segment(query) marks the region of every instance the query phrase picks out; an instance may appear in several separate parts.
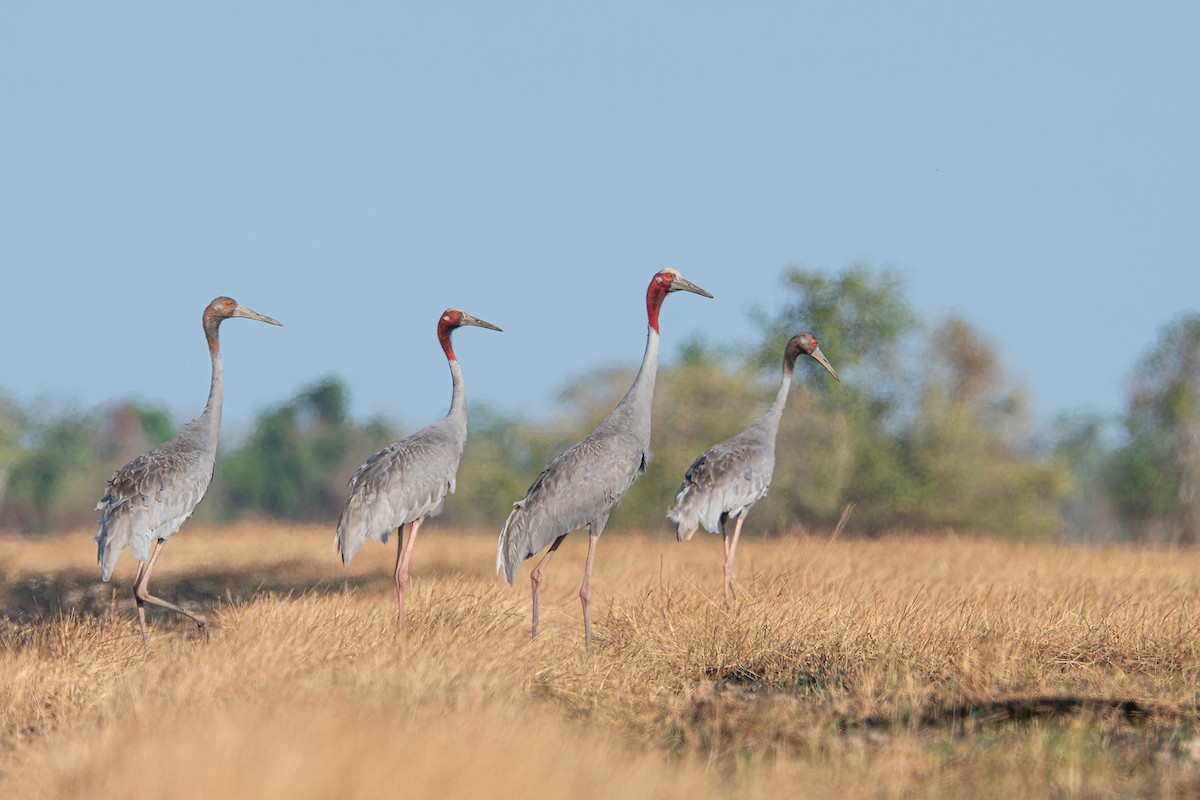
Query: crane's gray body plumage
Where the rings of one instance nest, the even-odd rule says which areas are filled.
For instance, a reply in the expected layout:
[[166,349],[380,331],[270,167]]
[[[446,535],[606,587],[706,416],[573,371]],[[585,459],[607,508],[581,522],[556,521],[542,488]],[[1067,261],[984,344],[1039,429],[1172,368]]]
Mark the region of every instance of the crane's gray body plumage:
[[777,434],[789,392],[797,357],[803,355],[811,357],[819,363],[838,381],[838,376],[820,349],[814,336],[807,331],[791,338],[785,347],[782,375],[775,399],[764,414],[741,433],[712,447],[697,458],[688,470],[676,495],[676,505],[666,513],[676,525],[677,537],[681,542],[690,539],[698,525],[710,532],[724,534],[724,526],[730,519],[741,521],[753,505],[767,495],[773,475]]
[[633,385],[621,401],[590,434],[551,461],[535,480],[522,500],[516,503],[501,532],[497,555],[497,567],[511,586],[521,562],[544,549],[562,535],[585,526],[597,537],[601,534],[611,512],[620,502],[636,478],[643,473],[650,458],[651,413],[659,350],[659,333],[650,327],[643,362]]
[[777,433],[790,383],[788,374],[782,384],[775,401],[764,415],[739,434],[712,447],[697,458],[687,471],[675,498],[676,506],[668,512],[668,518],[675,522],[679,541],[689,540],[698,525],[712,533],[721,533],[721,523],[747,513],[752,506],[767,495],[773,474]]
[[221,418],[223,383],[219,351],[212,351],[213,376],[208,403],[200,416],[185,425],[176,436],[118,469],[109,480],[106,493],[95,508],[103,512],[94,541],[97,546],[102,580],[109,581],[122,551],[129,546],[134,557],[143,562],[149,558],[151,545],[156,540],[166,540],[180,528],[206,493],[213,475]]
[[375,454],[359,467],[350,480],[351,493],[339,520],[336,536],[338,550],[344,563],[348,563],[368,538],[387,543],[391,532],[403,525],[441,513],[447,493],[455,492],[455,477],[467,437],[467,412],[461,369],[455,359],[450,364],[454,385],[454,392],[450,410],[446,417]]

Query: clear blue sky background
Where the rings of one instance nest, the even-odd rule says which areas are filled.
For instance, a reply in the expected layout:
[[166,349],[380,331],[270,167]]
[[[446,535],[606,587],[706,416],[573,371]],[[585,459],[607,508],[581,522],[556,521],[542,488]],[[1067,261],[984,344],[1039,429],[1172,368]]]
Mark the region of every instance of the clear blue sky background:
[[445,413],[450,380],[433,335],[438,312],[454,304],[505,328],[503,335],[468,328],[456,343],[472,398],[532,416],[550,413],[563,382],[596,365],[637,364],[644,341],[644,288],[654,270],[671,264],[717,297],[673,296],[662,316],[666,355],[697,329],[713,340],[752,338],[748,309],[777,300],[780,272],[791,263],[839,270],[856,261],[896,268],[924,319],[959,313],[997,343],[1008,373],[1027,387],[1040,420],[1064,410],[1119,411],[1135,361],[1168,320],[1200,305],[1200,5],[1112,3],[317,3],[8,3],[0,7],[0,260],[4,272],[2,388],[24,402],[51,396],[86,405],[131,397],[164,404],[182,419],[200,411],[209,380],[199,312],[214,295],[225,294],[287,323],[283,330],[239,320],[223,326],[228,421],[238,426],[319,375],[335,373],[348,382],[356,417],[379,413],[413,427]]

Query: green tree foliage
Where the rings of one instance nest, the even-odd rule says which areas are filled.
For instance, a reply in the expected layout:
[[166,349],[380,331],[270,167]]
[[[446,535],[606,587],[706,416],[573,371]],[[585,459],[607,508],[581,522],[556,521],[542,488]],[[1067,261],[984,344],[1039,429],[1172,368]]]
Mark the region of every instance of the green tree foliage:
[[1200,314],[1188,313],[1166,326],[1136,371],[1132,395],[1124,421],[1127,442],[1114,456],[1108,488],[1118,509],[1139,538],[1164,540],[1182,544],[1195,544],[1200,538]]
[[964,529],[984,529],[1021,537],[1046,537],[1058,530],[1060,506],[1070,487],[1064,462],[1037,457],[1026,443],[1030,440],[1029,421],[1023,394],[1005,385],[994,349],[962,320],[952,317],[933,331],[921,384],[919,413],[905,436],[910,468],[921,486],[915,506],[903,509],[917,527],[942,526]]
[[1054,423],[1050,438],[1052,444],[1048,449],[1064,464],[1071,478],[1071,490],[1064,500],[1062,511],[1064,533],[1070,538],[1089,543],[1106,543],[1124,538],[1125,528],[1118,516],[1107,484],[1114,462],[1114,450],[1108,434],[1109,426],[1107,420],[1095,414],[1081,413],[1061,415]]
[[206,513],[226,520],[249,513],[261,513],[275,518],[314,522],[335,522],[347,495],[346,482],[363,459],[395,440],[395,434],[379,420],[360,427],[347,419],[345,386],[336,378],[325,378],[301,390],[297,396],[260,416],[247,440],[233,449],[217,465],[221,481],[215,482]]
[[168,415],[162,409],[123,402],[101,411],[82,411],[49,407],[11,417],[20,420],[21,432],[11,438],[21,443],[7,445],[10,452],[15,451],[0,514],[0,528],[36,532],[56,530],[92,524],[97,518],[93,507],[103,494],[106,481],[115,469],[130,459],[169,438],[173,431]]

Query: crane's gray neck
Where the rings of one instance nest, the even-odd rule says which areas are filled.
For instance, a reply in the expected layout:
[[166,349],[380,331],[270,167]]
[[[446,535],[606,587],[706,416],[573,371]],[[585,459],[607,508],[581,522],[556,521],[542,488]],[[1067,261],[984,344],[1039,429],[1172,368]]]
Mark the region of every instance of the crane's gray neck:
[[647,343],[641,367],[631,387],[617,408],[622,409],[644,424],[645,429],[644,433],[648,438],[659,353],[660,334],[652,327],[648,327]]
[[223,370],[219,348],[210,347],[210,355],[212,363],[212,376],[208,400],[204,409],[198,420],[204,427],[210,429],[212,433],[211,440],[214,450],[221,423],[223,396]]
[[465,429],[467,416],[465,386],[460,365],[455,358],[450,358],[448,362],[452,377],[453,387],[451,405],[447,416],[460,420]]
[[777,432],[786,403],[792,381],[793,369],[785,365],[776,397],[761,419],[763,423],[773,434]]

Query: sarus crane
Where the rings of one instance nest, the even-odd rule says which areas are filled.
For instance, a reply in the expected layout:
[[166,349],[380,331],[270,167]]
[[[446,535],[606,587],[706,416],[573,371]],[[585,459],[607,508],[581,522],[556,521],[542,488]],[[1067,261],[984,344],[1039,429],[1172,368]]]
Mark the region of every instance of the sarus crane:
[[[676,506],[668,511],[667,517],[676,524],[677,537],[680,542],[689,541],[698,526],[722,535],[725,553],[724,574],[725,601],[727,605],[735,593],[734,558],[742,524],[751,507],[767,494],[773,475],[777,434],[797,359],[802,355],[815,359],[838,381],[838,376],[820,349],[813,333],[803,332],[791,338],[785,347],[781,382],[776,397],[764,415],[739,434],[711,448],[698,457],[687,471],[675,499]],[[732,538],[727,534],[726,525],[731,518],[735,521]]]
[[[467,440],[467,411],[463,375],[451,345],[451,332],[462,326],[476,326],[501,332],[499,327],[475,317],[458,308],[450,308],[439,317],[437,335],[450,367],[453,385],[450,409],[444,418],[376,453],[360,466],[349,481],[350,493],[338,523],[335,540],[342,562],[347,565],[368,537],[386,543],[392,529],[397,531],[397,553],[394,578],[399,607],[396,627],[403,627],[405,620],[405,593],[409,562],[418,530],[424,519],[441,512],[447,493],[454,493],[457,468]],[[411,525],[407,547],[404,543],[404,527]]]
[[645,294],[648,319],[647,342],[641,368],[626,395],[593,432],[551,461],[533,482],[523,499],[515,503],[500,535],[497,556],[497,572],[503,570],[505,579],[512,585],[519,563],[550,546],[531,573],[532,597],[532,635],[537,637],[539,617],[539,589],[548,561],[570,531],[587,526],[590,535],[580,595],[583,613],[586,650],[591,651],[590,580],[597,542],[613,509],[618,505],[636,478],[644,472],[650,456],[651,413],[659,350],[659,313],[664,299],[669,293],[684,290],[712,298],[711,294],[682,277],[678,271],[668,268],[654,275]]
[[204,496],[212,479],[221,421],[223,393],[223,377],[218,335],[220,322],[238,316],[279,326],[283,324],[223,296],[215,299],[204,309],[202,319],[212,364],[212,376],[208,401],[201,414],[183,427],[176,436],[118,469],[109,480],[106,493],[95,508],[103,513],[95,539],[102,580],[108,582],[122,551],[128,546],[139,563],[134,582],[134,590],[144,647],[149,650],[144,603],[161,606],[191,618],[207,638],[206,618],[149,594],[148,581],[165,541],[178,530]]

